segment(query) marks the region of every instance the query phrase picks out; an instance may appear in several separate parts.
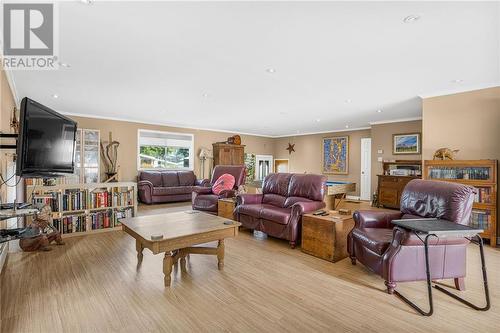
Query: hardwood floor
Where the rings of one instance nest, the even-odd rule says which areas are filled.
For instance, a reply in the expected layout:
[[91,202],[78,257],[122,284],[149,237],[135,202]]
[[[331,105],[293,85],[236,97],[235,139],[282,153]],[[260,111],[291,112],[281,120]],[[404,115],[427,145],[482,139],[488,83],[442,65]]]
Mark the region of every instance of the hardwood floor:
[[[385,293],[383,280],[370,272],[361,265],[352,266],[348,258],[334,264],[305,254],[298,249],[290,249],[287,242],[270,238],[259,239],[243,229],[237,239],[226,239],[225,269],[217,271],[217,259],[211,256],[192,255],[188,261],[186,274],[176,268],[171,288],[163,288],[162,257],[145,250],[142,265],[138,268],[134,239],[121,231],[66,239],[66,246],[54,246],[51,252],[27,253],[11,253],[1,278],[1,332],[104,332],[111,331],[144,332],[217,332],[222,331],[245,332],[359,332],[458,332],[463,331],[498,332],[500,320],[500,250],[487,247],[486,252],[492,307],[489,312],[477,312],[435,291],[435,314],[429,318],[421,317],[396,297]],[[467,291],[462,294],[478,303],[483,304],[478,249],[471,245],[468,256]],[[398,288],[422,306],[426,303],[425,283],[405,283]],[[161,205],[152,207],[141,207],[142,214],[188,209],[186,205]]]

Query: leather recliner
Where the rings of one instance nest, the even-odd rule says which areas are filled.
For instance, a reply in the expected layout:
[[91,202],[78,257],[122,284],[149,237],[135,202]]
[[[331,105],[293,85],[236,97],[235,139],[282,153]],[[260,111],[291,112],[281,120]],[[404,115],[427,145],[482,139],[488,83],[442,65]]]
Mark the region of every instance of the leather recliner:
[[[223,198],[230,198],[236,196],[236,192],[239,186],[245,184],[246,168],[244,165],[216,165],[213,170],[210,184],[206,187],[199,187],[193,188],[192,197],[192,209],[202,211],[213,214],[217,214],[218,210],[218,199]],[[235,182],[232,190],[224,190],[217,195],[212,192],[212,186],[222,174],[230,174],[234,176]]]
[[[469,224],[475,192],[473,187],[450,182],[423,180],[412,180],[407,185],[402,194],[400,211],[386,211],[376,210],[356,211],[353,216],[355,222],[355,226],[348,236],[348,250],[352,263],[356,264],[357,260],[384,279],[388,293],[393,294],[397,282],[419,281],[426,280],[424,245],[422,241],[413,233],[391,224],[391,220],[402,219],[427,218],[438,218],[465,225]],[[443,238],[439,239],[432,237],[429,241],[429,256],[431,275],[432,280],[449,279],[454,279],[456,288],[460,290],[465,289],[464,280],[466,273],[466,248],[469,241],[462,238]]]
[[307,174],[274,173],[268,175],[263,182],[262,190],[262,194],[243,194],[237,196],[237,205],[235,209],[235,216],[236,220],[242,223],[243,227],[256,230],[261,231],[271,236],[287,240],[293,249],[300,237],[302,215],[325,207],[324,199],[326,177],[321,175]]

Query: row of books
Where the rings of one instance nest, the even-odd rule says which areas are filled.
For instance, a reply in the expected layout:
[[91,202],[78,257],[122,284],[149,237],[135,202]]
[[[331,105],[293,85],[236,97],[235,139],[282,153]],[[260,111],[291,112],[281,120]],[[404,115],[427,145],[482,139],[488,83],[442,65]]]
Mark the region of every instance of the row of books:
[[479,210],[474,210],[472,211],[471,220],[471,226],[476,227],[482,228],[482,229],[486,230],[490,228],[491,219],[491,215],[489,211]]
[[53,212],[83,210],[90,209],[133,205],[133,190],[123,187],[125,188],[115,188],[110,191],[102,190],[98,191],[68,189],[63,192],[50,192],[44,195],[40,195],[34,196],[33,201],[34,204],[45,204],[50,205]]
[[477,192],[475,196],[475,202],[480,203],[488,204],[492,203],[491,192],[491,188],[487,187],[477,187]]
[[429,169],[429,178],[436,179],[453,179],[476,180],[486,180],[490,179],[490,168],[486,167],[441,167]]
[[134,216],[131,208],[120,210],[109,210],[101,212],[98,212],[86,215],[77,215],[65,216],[61,218],[52,220],[54,227],[64,234],[109,228],[112,228],[121,225],[120,219]]
[[70,176],[51,178],[25,178],[25,185],[30,186],[30,185],[43,186],[63,185],[68,184],[77,184],[79,179],[78,176],[74,175],[70,175]]

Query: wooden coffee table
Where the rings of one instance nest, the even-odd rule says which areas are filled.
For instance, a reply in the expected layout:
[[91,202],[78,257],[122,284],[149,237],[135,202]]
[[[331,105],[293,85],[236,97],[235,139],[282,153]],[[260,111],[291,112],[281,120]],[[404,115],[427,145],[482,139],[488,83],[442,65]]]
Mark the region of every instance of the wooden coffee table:
[[[147,248],[155,254],[166,253],[163,262],[164,282],[165,286],[170,286],[172,267],[180,260],[181,270],[186,271],[186,256],[190,254],[197,254],[216,255],[218,259],[218,269],[222,271],[224,264],[224,239],[237,236],[240,223],[206,213],[195,211],[189,211],[128,218],[121,220],[123,230],[136,240],[137,259],[140,263],[143,258],[143,249]],[[218,247],[202,247],[197,245],[206,243],[218,240]]]

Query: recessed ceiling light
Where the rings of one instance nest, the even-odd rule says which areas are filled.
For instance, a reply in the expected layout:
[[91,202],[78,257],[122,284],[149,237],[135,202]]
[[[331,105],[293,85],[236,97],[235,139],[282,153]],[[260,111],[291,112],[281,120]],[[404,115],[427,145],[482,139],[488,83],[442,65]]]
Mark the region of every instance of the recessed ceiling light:
[[276,72],[277,71],[273,68],[270,68],[266,69],[266,72],[271,73],[271,74]]
[[81,3],[89,5],[93,3],[93,0],[80,0]]
[[208,93],[203,93],[202,96],[206,98],[210,96],[209,95]]
[[72,66],[70,64],[62,62],[59,62],[59,65],[66,68],[70,68]]
[[452,80],[452,83],[461,83],[464,81],[461,79],[456,79]]
[[348,104],[352,102],[352,100],[350,99],[346,99],[345,102],[346,103]]
[[346,130],[348,127],[349,129],[349,125],[345,125]]
[[379,109],[378,108],[377,113],[381,113],[382,111],[383,110]]
[[56,99],[59,98],[59,95],[55,94],[53,94],[52,97]]
[[322,119],[318,118],[317,117],[316,122],[320,122],[321,120]]
[[410,15],[406,17],[403,20],[404,23],[412,23],[418,21],[421,17],[418,15]]

